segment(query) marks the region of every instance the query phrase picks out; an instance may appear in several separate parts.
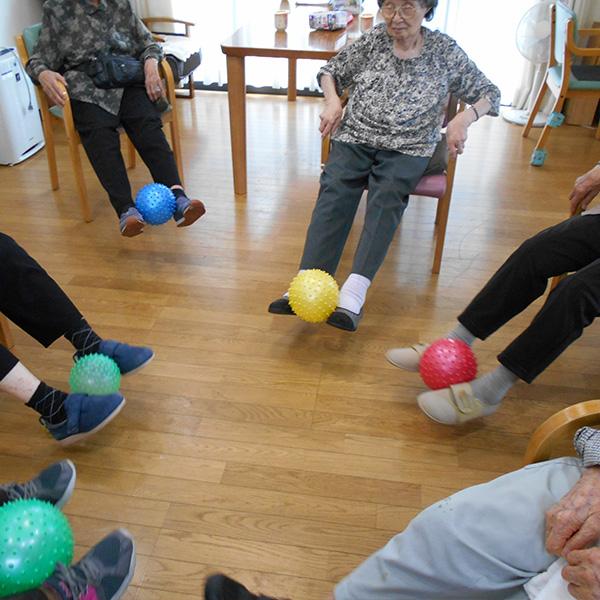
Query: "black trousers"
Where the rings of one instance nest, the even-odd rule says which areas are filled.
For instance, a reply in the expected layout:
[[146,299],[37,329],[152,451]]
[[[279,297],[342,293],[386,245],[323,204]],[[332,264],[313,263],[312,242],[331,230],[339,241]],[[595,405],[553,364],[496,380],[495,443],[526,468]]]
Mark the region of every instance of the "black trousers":
[[[76,328],[84,317],[59,286],[33,258],[9,236],[0,232],[0,311],[9,319],[43,345],[47,347],[67,332]],[[0,344],[0,381],[19,361],[8,349]]]
[[520,378],[529,383],[549,366],[570,344],[581,336],[585,327],[589,326],[600,313],[600,215],[577,216],[545,230],[523,243],[507,260],[457,319],[478,338],[484,339],[526,308],[544,293],[549,278],[566,273],[572,273],[562,280],[549,295],[545,303],[526,330],[513,341],[498,357],[499,362]]
[[122,125],[152,175],[154,182],[163,184],[169,187],[181,184],[173,153],[162,130],[162,122],[160,114],[149,99],[144,87],[125,87],[118,116],[114,115],[95,104],[73,100],[71,102],[75,127],[79,134],[89,160],[100,182],[108,194],[111,203],[119,216],[133,205],[131,188],[120,147],[120,138],[117,128]]

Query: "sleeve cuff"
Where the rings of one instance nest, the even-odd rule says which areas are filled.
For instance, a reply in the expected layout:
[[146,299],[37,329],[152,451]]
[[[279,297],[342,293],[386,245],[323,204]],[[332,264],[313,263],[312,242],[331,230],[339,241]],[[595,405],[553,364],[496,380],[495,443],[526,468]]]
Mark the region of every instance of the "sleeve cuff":
[[577,431],[574,440],[574,447],[582,461],[584,467],[599,466],[600,464],[600,431],[594,428],[588,427],[583,427]]

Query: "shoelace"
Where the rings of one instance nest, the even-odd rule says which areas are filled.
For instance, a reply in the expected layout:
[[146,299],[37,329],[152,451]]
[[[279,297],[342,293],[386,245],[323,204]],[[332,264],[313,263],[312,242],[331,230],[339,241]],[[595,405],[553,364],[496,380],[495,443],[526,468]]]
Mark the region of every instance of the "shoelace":
[[39,490],[35,482],[29,481],[22,484],[15,482],[0,485],[0,489],[7,494],[9,501],[12,501],[20,499],[29,499],[38,497],[39,493]]
[[473,396],[465,389],[461,389],[457,390],[451,387],[452,392],[451,397],[458,411],[464,414],[469,414],[473,412],[476,407],[473,401]]
[[77,599],[84,595],[90,586],[94,586],[99,579],[101,574],[101,569],[99,565],[92,557],[86,556],[81,559],[77,565],[69,568],[60,562],[56,564],[54,575],[67,588],[73,599]]

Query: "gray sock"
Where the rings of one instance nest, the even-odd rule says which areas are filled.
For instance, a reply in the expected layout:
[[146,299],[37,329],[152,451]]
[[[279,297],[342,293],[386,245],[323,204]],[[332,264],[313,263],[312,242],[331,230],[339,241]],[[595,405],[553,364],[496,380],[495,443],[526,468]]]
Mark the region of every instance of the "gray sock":
[[470,382],[475,397],[488,405],[496,405],[500,403],[507,392],[518,380],[519,378],[515,375],[503,365],[499,365],[498,367],[486,375]]
[[471,347],[477,338],[465,327],[459,322],[456,327],[444,337],[449,338],[456,339],[465,343]]

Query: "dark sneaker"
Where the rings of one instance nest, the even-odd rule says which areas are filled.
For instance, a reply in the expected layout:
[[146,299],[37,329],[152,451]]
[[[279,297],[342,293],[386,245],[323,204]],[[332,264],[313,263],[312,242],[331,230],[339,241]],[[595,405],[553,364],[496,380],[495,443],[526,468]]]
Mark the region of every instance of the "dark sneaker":
[[124,213],[120,217],[120,230],[122,236],[129,237],[133,237],[142,233],[145,225],[143,218],[138,209],[132,206]]
[[363,314],[362,308],[358,314],[347,309],[338,307],[329,317],[326,322],[328,325],[347,331],[352,332],[356,331]]
[[122,528],[111,533],[95,546],[77,563],[69,567],[57,562],[54,573],[43,583],[42,587],[48,588],[59,593],[64,600],[118,600],[123,595],[130,583],[135,570],[135,543],[130,533]]
[[202,202],[198,200],[191,200],[184,196],[183,196],[176,199],[176,208],[174,217],[177,227],[184,227],[192,224],[205,214],[206,210]]
[[256,595],[251,593],[241,584],[231,579],[224,575],[218,574],[210,576],[206,581],[205,586],[205,600],[277,600],[276,598],[260,595]]
[[[147,347],[142,347],[132,346],[112,340],[102,340],[99,344],[97,352],[106,356],[112,359],[117,363],[122,375],[129,375],[138,371],[144,367],[153,359],[154,355],[153,351]],[[73,357],[75,361],[85,355],[78,351]]]
[[8,497],[8,502],[20,499],[39,499],[50,503],[61,509],[66,503],[72,494],[76,478],[76,470],[71,460],[67,459],[52,464],[30,480],[21,484],[14,482],[0,486],[0,491],[5,492]]
[[61,445],[65,446],[84,439],[106,426],[121,410],[125,404],[125,400],[122,395],[118,394],[101,395],[71,394],[67,396],[64,405],[67,416],[66,420],[58,424],[50,424],[41,416],[40,421],[48,431]]
[[293,311],[288,298],[284,296],[272,302],[269,306],[268,311],[269,313],[287,315],[295,315],[294,311]]

